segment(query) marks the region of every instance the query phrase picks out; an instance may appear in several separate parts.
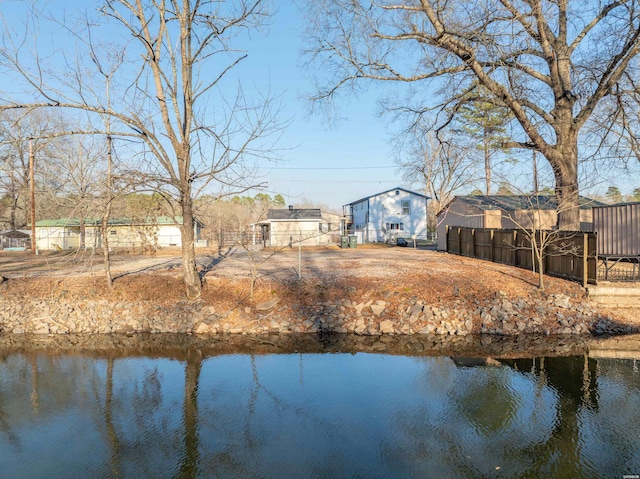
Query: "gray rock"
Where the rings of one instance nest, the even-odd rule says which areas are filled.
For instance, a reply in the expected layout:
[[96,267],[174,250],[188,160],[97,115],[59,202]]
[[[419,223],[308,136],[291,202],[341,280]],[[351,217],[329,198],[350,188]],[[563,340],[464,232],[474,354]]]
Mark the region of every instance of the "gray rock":
[[372,312],[375,316],[380,316],[380,314],[384,311],[386,306],[386,302],[382,301],[378,301],[375,303],[370,305],[370,308]]
[[418,331],[421,334],[431,334],[434,332],[435,328],[436,327],[432,324],[427,324],[426,326]]
[[394,323],[390,320],[383,320],[385,321],[381,321],[379,327],[380,333],[385,334],[391,334],[395,332]]
[[267,311],[271,309],[280,302],[280,298],[272,298],[274,299],[268,301],[257,304],[255,308],[256,308],[257,311]]
[[567,295],[561,294],[555,294],[557,295],[552,295],[552,304],[558,307],[566,309],[571,307],[571,303],[570,299]]
[[194,331],[195,334],[206,334],[210,333],[211,329],[209,325],[203,322],[198,325],[198,326]]

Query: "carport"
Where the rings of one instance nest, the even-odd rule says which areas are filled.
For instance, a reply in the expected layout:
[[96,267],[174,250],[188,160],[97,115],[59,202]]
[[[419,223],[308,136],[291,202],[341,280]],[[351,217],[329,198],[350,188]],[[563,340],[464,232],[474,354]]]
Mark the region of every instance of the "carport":
[[30,240],[31,236],[29,231],[24,230],[9,230],[7,231],[0,232],[0,249],[5,250],[22,250],[30,248]]

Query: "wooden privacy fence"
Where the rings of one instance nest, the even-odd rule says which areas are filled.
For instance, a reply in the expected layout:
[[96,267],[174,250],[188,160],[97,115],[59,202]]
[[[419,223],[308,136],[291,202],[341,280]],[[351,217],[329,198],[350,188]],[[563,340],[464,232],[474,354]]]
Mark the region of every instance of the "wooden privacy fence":
[[[487,229],[455,227],[446,228],[446,244],[448,253],[482,259],[537,271],[538,265],[532,244],[533,234],[529,231],[510,229]],[[565,231],[561,232],[547,231],[537,231],[533,246],[543,246],[543,271],[548,274],[562,277],[581,282],[585,288],[588,283],[597,284],[597,238],[594,232]]]

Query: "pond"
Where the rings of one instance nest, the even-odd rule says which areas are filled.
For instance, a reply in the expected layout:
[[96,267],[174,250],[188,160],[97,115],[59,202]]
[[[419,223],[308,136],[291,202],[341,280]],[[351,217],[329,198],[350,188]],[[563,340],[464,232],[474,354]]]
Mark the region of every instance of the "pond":
[[469,338],[453,343],[431,338],[396,339],[306,336],[300,337],[248,337],[205,340],[175,336],[105,337],[32,339],[4,336],[0,343],[0,476],[14,478],[336,478],[621,477],[640,474],[640,364],[629,351],[613,354],[584,340],[566,338],[533,340]]

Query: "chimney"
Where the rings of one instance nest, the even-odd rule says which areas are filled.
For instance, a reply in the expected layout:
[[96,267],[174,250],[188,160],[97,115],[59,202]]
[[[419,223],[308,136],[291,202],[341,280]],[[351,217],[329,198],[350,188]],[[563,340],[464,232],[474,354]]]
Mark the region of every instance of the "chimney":
[[293,209],[293,205],[289,205],[288,207],[291,212]]

